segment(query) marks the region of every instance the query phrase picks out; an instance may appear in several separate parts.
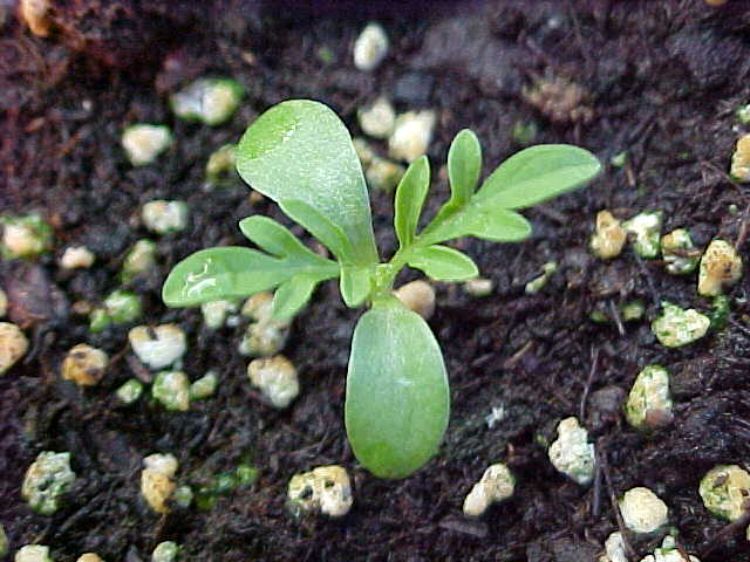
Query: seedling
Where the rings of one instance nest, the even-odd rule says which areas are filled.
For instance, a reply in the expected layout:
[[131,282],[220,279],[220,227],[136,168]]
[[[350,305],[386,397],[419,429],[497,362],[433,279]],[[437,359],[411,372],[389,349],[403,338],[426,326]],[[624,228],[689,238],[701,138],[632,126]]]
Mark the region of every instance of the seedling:
[[352,448],[359,461],[378,477],[401,478],[417,470],[436,453],[448,424],[450,394],[441,348],[424,320],[393,297],[392,286],[403,267],[417,268],[435,281],[463,281],[477,277],[478,269],[470,257],[443,244],[466,235],[497,242],[519,242],[532,234],[529,222],[518,211],[584,185],[601,169],[598,160],[584,149],[566,145],[538,145],[523,150],[499,166],[477,190],[482,167],[481,147],[475,133],[464,129],[455,138],[447,155],[451,196],[424,228],[418,229],[430,182],[430,165],[425,155],[411,163],[395,193],[395,227],[399,248],[388,262],[380,263],[374,236],[368,194],[359,160],[345,126],[329,107],[306,99],[280,103],[260,116],[247,130],[238,148],[238,172],[249,185],[277,203],[288,217],[299,224],[330,250],[335,259],[327,259],[306,248],[287,228],[266,216],[251,216],[239,222],[240,230],[259,248],[225,247],[200,250],[176,265],[163,286],[163,299],[169,307],[188,307],[219,299],[235,299],[274,289],[273,311],[276,318],[288,319],[302,309],[319,283],[338,278],[343,301],[350,307],[367,306],[371,309],[359,319],[353,336],[347,379],[345,422]]

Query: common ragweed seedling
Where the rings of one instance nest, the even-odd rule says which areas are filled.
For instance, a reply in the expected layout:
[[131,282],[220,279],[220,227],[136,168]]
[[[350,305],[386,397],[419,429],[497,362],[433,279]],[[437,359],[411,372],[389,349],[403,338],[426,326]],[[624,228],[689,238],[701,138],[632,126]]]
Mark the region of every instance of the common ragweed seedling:
[[470,257],[444,244],[467,235],[495,242],[519,242],[531,235],[531,225],[518,211],[584,185],[600,171],[600,163],[588,150],[566,145],[538,145],[523,150],[499,166],[477,189],[482,169],[481,147],[474,133],[465,129],[455,137],[448,154],[448,173],[452,195],[423,229],[418,229],[430,182],[430,165],[425,155],[413,160],[395,192],[395,227],[399,248],[389,260],[381,263],[375,241],[368,194],[362,169],[349,133],[334,112],[323,104],[303,99],[280,103],[259,117],[247,130],[237,149],[238,172],[251,187],[278,204],[287,217],[298,223],[332,252],[330,260],[310,250],[284,226],[265,216],[252,216],[239,222],[240,230],[259,248],[225,247],[201,250],[177,264],[163,286],[163,300],[171,307],[195,306],[219,299],[235,299],[275,289],[272,312],[277,319],[289,319],[307,303],[318,283],[338,278],[344,302],[350,307],[369,306],[354,330],[347,379],[345,422],[352,448],[359,461],[378,477],[401,478],[417,470],[436,453],[447,427],[450,407],[447,375],[440,347],[424,319],[404,306],[391,292],[395,278],[404,267],[419,269],[435,281],[463,281],[477,277],[478,269]]

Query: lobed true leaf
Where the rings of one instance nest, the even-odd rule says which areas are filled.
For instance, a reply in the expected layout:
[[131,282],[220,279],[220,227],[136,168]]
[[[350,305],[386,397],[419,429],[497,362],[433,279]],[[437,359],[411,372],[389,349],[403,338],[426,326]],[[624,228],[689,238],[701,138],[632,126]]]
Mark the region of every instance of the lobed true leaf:
[[482,166],[482,155],[481,146],[477,137],[470,129],[464,129],[458,133],[452,142],[449,150],[447,163],[449,180],[451,189],[451,203],[458,206],[466,203],[473,195],[478,183]]
[[492,202],[493,208],[520,209],[529,207],[580,187],[597,175],[602,167],[599,160],[587,150],[575,146],[558,144],[530,146],[504,161],[487,179],[477,194],[477,199],[483,202]]
[[[280,204],[285,211],[284,203],[293,200],[300,200],[343,232],[350,244],[335,255],[340,259],[360,263],[377,263],[377,254],[372,225],[369,198],[360,162],[354,150],[349,132],[335,113],[326,105],[310,100],[290,100],[279,104],[266,111],[251,124],[240,141],[237,152],[237,168],[242,178],[253,188]],[[291,216],[295,220],[304,219],[307,213],[302,216]]]
[[414,240],[419,220],[429,187],[430,181],[430,172],[429,161],[425,155],[411,163],[398,185],[395,197],[395,214],[394,223],[397,237],[402,248],[409,246]]
[[471,258],[459,251],[449,247],[437,245],[418,247],[409,253],[408,265],[422,271],[429,277],[438,281],[464,281],[478,276],[479,272],[478,268]]

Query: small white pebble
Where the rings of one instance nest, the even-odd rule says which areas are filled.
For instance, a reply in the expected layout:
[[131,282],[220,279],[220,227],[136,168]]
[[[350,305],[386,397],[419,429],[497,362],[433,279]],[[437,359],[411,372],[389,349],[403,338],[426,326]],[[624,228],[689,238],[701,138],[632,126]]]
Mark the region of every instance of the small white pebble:
[[34,35],[41,37],[48,37],[52,28],[52,22],[50,16],[51,0],[20,0],[19,7],[19,14],[20,18],[29,28]]
[[738,181],[743,183],[750,182],[750,134],[746,134],[738,139],[735,150],[732,157],[730,172],[731,176]]
[[153,270],[156,264],[156,254],[157,246],[153,241],[146,239],[142,239],[137,241],[129,251],[123,260],[122,273],[123,281],[128,282],[138,276]]
[[237,303],[229,300],[218,300],[201,304],[201,310],[205,326],[209,329],[213,330],[218,329],[225,325],[228,316],[236,312],[238,309]]
[[207,125],[214,126],[219,125],[229,120],[240,105],[244,92],[243,87],[236,81],[224,78],[202,78],[193,82],[170,97],[171,108],[178,118],[190,121],[199,121]]
[[167,503],[177,487],[173,480],[178,468],[178,462],[174,455],[168,454],[153,454],[144,458],[144,468],[141,475],[141,492],[149,506],[157,513],[166,514],[169,510]]
[[387,55],[389,48],[389,41],[383,26],[372,22],[367,24],[354,43],[353,54],[354,65],[358,69],[364,71],[372,71],[382,62]]
[[179,507],[183,509],[189,508],[192,503],[194,499],[194,493],[191,487],[186,485],[183,485],[176,488],[172,496],[174,503]]
[[39,213],[31,213],[27,215],[0,217],[0,223],[3,227],[2,250],[3,257],[11,259],[16,258],[31,258],[39,255],[47,251],[52,247],[53,237],[53,232],[51,227]]
[[430,109],[420,111],[411,111],[398,116],[394,130],[388,140],[390,156],[398,160],[402,160],[410,163],[426,153],[431,142],[436,121],[436,113]]
[[138,379],[132,378],[127,381],[116,390],[115,394],[120,401],[126,405],[129,405],[137,401],[143,393],[144,385]]
[[206,179],[211,185],[216,184],[229,177],[235,171],[236,165],[236,145],[232,144],[225,144],[211,154],[206,164],[205,171]]
[[248,326],[238,348],[241,355],[267,357],[276,354],[283,349],[289,336],[290,324],[288,320],[273,319],[273,295],[267,291],[251,296],[242,307],[242,315],[251,318],[252,322]]
[[214,371],[209,371],[204,376],[193,382],[190,386],[190,400],[199,400],[207,398],[214,394],[218,385],[218,377]]
[[700,260],[699,272],[698,293],[703,296],[717,296],[723,293],[724,288],[731,287],[739,281],[742,275],[743,263],[741,257],[732,245],[723,240],[717,239],[711,242]]
[[72,381],[79,386],[93,386],[99,383],[104,376],[108,365],[109,359],[107,354],[103,351],[86,344],[79,344],[70,349],[63,362],[62,367],[62,379]]
[[622,534],[619,532],[614,532],[605,540],[605,555],[600,558],[599,562],[628,562],[628,556],[627,558],[625,543]]
[[489,414],[485,417],[485,421],[489,429],[492,429],[496,424],[500,422],[505,418],[506,414],[506,409],[502,405],[497,407],[493,406]]
[[647,212],[640,213],[622,224],[623,227],[627,233],[633,236],[633,248],[636,254],[643,258],[650,259],[658,257],[660,251],[660,247],[662,220],[662,213],[659,211]]
[[350,479],[345,469],[340,466],[332,465],[318,467],[310,472],[293,475],[288,486],[288,505],[295,515],[321,510],[324,515],[335,518],[347,515],[353,503]]
[[179,558],[179,547],[174,541],[166,541],[158,544],[152,554],[151,562],[176,562]]
[[491,279],[481,278],[477,278],[466,281],[463,286],[465,292],[470,296],[477,298],[482,298],[491,295],[494,289],[494,283]]
[[665,368],[659,365],[648,365],[639,373],[629,394],[625,407],[625,412],[628,423],[636,429],[645,430],[654,430],[670,424],[673,419],[672,409],[673,403],[670,396],[669,383],[669,373]]
[[421,280],[417,280],[406,284],[394,291],[394,294],[406,307],[415,312],[427,320],[434,315],[436,299],[434,288],[428,282]]
[[273,293],[266,291],[254,294],[243,303],[241,310],[242,315],[249,318],[254,321],[259,322],[264,322],[272,319],[273,303]]
[[731,521],[737,521],[745,512],[745,505],[750,495],[750,474],[738,465],[719,465],[710,470],[702,479],[699,486],[699,493],[706,508],[715,515]]
[[143,205],[141,216],[144,226],[149,230],[158,234],[164,234],[182,231],[187,227],[188,217],[188,207],[186,203],[182,201],[153,200]]
[[28,349],[29,343],[25,335],[16,324],[5,322],[0,322],[0,376],[4,375],[17,361],[23,357]]
[[60,259],[60,266],[64,269],[86,269],[91,267],[95,260],[95,256],[86,246],[75,246],[66,248]]
[[95,553],[85,553],[78,558],[77,562],[104,562],[102,558],[100,557]]
[[358,110],[358,121],[363,133],[373,138],[382,139],[388,138],[392,133],[395,127],[396,115],[392,105],[387,98],[381,96],[371,104]]
[[387,192],[391,192],[398,184],[402,178],[405,172],[405,168],[401,165],[381,157],[375,156],[367,166],[365,171],[365,175],[368,185],[372,188]]
[[58,510],[63,495],[69,490],[76,478],[76,474],[70,468],[70,452],[58,453],[47,451],[40,453],[27,470],[22,484],[21,493],[23,499],[27,501],[32,510],[42,515],[52,515]]
[[173,142],[173,137],[169,128],[165,126],[146,124],[136,124],[126,128],[123,133],[121,141],[123,147],[129,160],[133,166],[142,166],[152,163],[159,155],[170,147]]
[[591,239],[590,246],[592,252],[596,257],[606,260],[619,256],[627,240],[627,234],[620,221],[614,217],[610,211],[606,210],[601,210],[596,217],[596,229]]
[[661,240],[661,249],[667,272],[674,275],[685,275],[693,272],[697,266],[700,258],[700,253],[696,250],[689,232],[687,229],[681,228],[673,231],[663,236]]
[[705,336],[710,326],[710,319],[694,309],[683,309],[667,302],[662,302],[662,314],[652,322],[652,330],[661,344],[670,348],[680,347],[692,343]]
[[353,146],[362,166],[367,168],[377,156],[368,141],[361,137],[355,137],[352,141]]
[[619,506],[625,527],[638,534],[650,534],[665,526],[668,522],[668,509],[665,503],[649,489],[644,487],[636,487],[627,491],[619,502]]
[[498,503],[513,496],[515,485],[515,478],[505,464],[499,463],[490,466],[485,471],[481,479],[472,488],[470,492],[466,497],[463,504],[463,513],[468,517],[480,517],[494,503]]
[[593,480],[595,464],[595,454],[594,445],[589,443],[587,430],[581,426],[575,417],[569,417],[560,422],[557,429],[558,437],[550,446],[548,453],[551,462],[556,469],[567,476],[580,485],[586,486]]
[[27,545],[18,550],[14,558],[14,562],[54,562],[49,553],[49,547],[41,545]]
[[130,330],[128,336],[131,347],[138,358],[151,369],[156,370],[170,366],[180,360],[186,351],[187,347],[185,334],[181,328],[175,324],[164,324],[152,328],[145,326],[138,326]]
[[186,374],[181,371],[162,371],[157,374],[152,387],[152,396],[168,410],[184,412],[190,409],[190,382]]
[[299,395],[299,384],[297,372],[294,366],[288,359],[281,355],[277,355],[272,357],[256,359],[250,362],[247,368],[247,373],[253,385],[258,387],[275,408],[282,409],[287,407]]

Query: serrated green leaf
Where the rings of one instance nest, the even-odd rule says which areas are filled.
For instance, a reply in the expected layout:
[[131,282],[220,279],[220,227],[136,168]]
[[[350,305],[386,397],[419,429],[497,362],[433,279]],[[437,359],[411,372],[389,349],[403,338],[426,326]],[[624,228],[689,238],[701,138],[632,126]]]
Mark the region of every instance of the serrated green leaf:
[[403,478],[418,470],[436,454],[448,424],[450,405],[450,396],[446,371],[439,346],[428,326],[422,318],[399,303],[389,301],[374,308],[361,317],[354,332],[348,369],[345,410],[346,429],[355,457],[374,475],[384,478]]
[[481,174],[482,158],[481,146],[477,137],[470,129],[464,129],[457,134],[450,147],[447,160],[449,180],[452,193],[451,200],[455,205],[462,205],[470,199],[475,190]]
[[394,222],[396,234],[402,248],[410,245],[414,240],[420,216],[429,187],[430,179],[430,171],[429,162],[426,156],[422,156],[411,163],[398,185],[395,198],[395,215]]
[[299,275],[292,278],[279,286],[274,295],[273,302],[273,317],[280,319],[287,319],[296,315],[307,303],[310,299],[317,283],[315,278],[303,275]]
[[328,248],[340,261],[349,263],[354,251],[344,231],[322,214],[314,207],[301,200],[285,200],[279,202],[280,208],[291,218],[297,222]]
[[409,254],[408,265],[422,271],[429,277],[438,281],[462,281],[476,277],[479,273],[478,268],[471,258],[459,251],[445,246],[433,245],[433,246],[414,248]]
[[487,179],[477,194],[476,199],[483,202],[491,202],[492,208],[519,209],[529,207],[580,187],[592,179],[599,173],[601,166],[597,158],[587,150],[569,145],[552,144],[533,146],[518,152],[500,165]]
[[345,255],[336,255],[342,260],[361,264],[377,262],[377,254],[372,225],[369,198],[361,166],[353,147],[350,135],[338,116],[327,106],[311,100],[291,100],[276,105],[261,115],[246,131],[238,147],[238,170],[243,179],[253,188],[280,204],[290,200],[301,200],[341,230],[350,242]]
[[371,292],[373,273],[371,268],[364,266],[343,266],[341,270],[340,285],[340,290],[344,301],[347,306],[353,308],[359,306],[364,302]]
[[244,236],[266,252],[279,257],[294,255],[306,255],[323,259],[309,249],[288,229],[273,219],[262,215],[254,215],[240,221],[239,227]]

